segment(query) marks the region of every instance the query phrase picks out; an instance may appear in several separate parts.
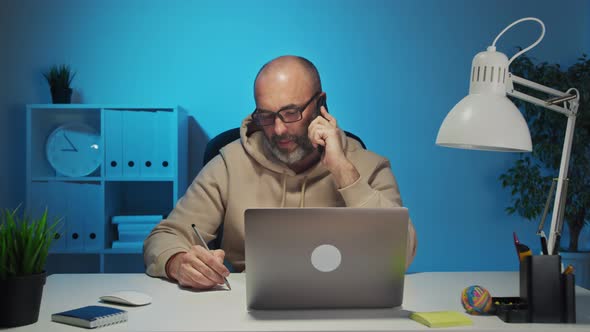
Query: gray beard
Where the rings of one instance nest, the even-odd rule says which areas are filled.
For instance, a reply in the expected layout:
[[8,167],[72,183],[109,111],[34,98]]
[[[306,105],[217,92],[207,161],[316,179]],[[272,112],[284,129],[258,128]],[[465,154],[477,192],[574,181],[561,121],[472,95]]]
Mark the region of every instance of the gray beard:
[[301,160],[310,155],[314,151],[313,146],[308,138],[298,139],[296,141],[298,144],[297,148],[291,152],[284,152],[279,149],[274,143],[265,136],[264,136],[264,145],[272,154],[276,158],[280,161],[288,165],[291,165]]

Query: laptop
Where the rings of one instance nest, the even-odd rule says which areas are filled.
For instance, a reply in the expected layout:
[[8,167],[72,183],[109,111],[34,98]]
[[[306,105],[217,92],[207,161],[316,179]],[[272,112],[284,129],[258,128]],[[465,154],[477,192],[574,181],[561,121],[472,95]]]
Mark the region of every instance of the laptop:
[[405,270],[408,226],[408,209],[401,208],[274,208],[246,209],[245,216],[246,295],[248,309],[315,309],[354,308],[388,308],[402,305]]

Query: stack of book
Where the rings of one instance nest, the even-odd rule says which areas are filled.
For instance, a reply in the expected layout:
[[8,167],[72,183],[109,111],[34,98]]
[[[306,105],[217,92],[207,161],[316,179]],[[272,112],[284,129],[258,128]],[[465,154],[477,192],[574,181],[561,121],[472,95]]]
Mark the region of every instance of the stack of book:
[[112,224],[117,225],[118,240],[113,241],[112,248],[115,249],[142,249],[144,240],[155,226],[163,219],[163,215],[121,215],[112,217]]

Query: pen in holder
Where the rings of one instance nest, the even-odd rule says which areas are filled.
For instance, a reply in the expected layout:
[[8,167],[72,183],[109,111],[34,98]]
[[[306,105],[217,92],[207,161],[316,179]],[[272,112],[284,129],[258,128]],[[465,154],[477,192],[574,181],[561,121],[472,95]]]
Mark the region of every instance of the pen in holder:
[[575,323],[576,319],[575,306],[575,279],[573,274],[561,274],[561,256],[557,255],[540,255],[524,257],[520,264],[520,298],[527,306],[528,310],[526,321],[536,323]]

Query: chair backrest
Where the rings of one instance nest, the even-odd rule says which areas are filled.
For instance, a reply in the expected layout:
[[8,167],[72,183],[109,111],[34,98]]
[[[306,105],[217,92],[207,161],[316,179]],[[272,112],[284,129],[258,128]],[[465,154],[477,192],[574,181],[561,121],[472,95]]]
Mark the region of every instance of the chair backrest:
[[[204,153],[203,162],[203,166],[205,165],[218,154],[221,148],[230,143],[240,138],[240,128],[233,128],[219,134],[209,141],[206,146]],[[223,233],[223,225],[222,223],[216,231],[217,237],[208,243],[208,246],[212,249],[220,249],[222,241]],[[345,130],[346,135],[358,141],[365,150],[366,148],[364,142],[357,136]]]
[[[221,148],[235,140],[240,138],[240,128],[233,128],[219,134],[209,141],[206,146],[204,153],[203,160],[203,166],[205,165],[218,154]],[[352,133],[345,131],[346,135],[356,140],[361,144],[364,149],[367,149],[364,143],[359,137]]]

